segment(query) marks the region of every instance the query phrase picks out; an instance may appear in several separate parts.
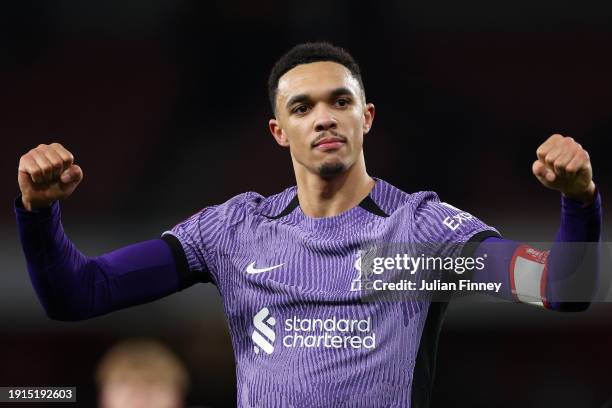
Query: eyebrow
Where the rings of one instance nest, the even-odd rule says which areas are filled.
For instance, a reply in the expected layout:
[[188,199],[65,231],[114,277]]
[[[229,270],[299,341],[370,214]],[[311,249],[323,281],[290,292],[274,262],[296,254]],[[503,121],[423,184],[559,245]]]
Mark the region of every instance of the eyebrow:
[[[306,94],[298,94],[290,98],[286,104],[286,108],[288,109],[292,106],[299,103],[308,102],[312,101],[310,95]],[[330,98],[337,97],[341,95],[349,95],[354,98],[353,92],[349,89],[345,87],[340,87],[335,89],[330,92]]]

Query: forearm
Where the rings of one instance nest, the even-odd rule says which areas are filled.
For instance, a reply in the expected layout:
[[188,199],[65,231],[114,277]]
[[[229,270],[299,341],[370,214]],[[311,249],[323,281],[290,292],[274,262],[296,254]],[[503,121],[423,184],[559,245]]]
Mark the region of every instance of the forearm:
[[600,240],[602,219],[601,198],[597,191],[593,202],[586,206],[566,198],[562,198],[561,224],[547,260],[547,272],[545,294],[551,309],[565,311],[584,310],[588,305],[597,288],[599,277]]
[[[551,251],[539,251],[517,242],[498,238],[488,238],[480,244],[473,257],[487,256],[486,268],[474,274],[473,279],[480,282],[501,282],[502,286],[499,296],[506,299],[526,301],[540,301],[548,308],[556,310],[582,310],[588,306],[588,301],[597,287],[599,250],[598,244],[601,228],[601,199],[597,193],[594,201],[586,207],[567,198],[562,198],[561,223]],[[580,275],[574,274],[581,266]]]
[[95,258],[87,257],[78,250],[65,234],[61,222],[59,205],[55,203],[51,208],[30,212],[24,209],[18,197],[15,206],[20,238],[27,264],[29,275],[36,292],[49,317],[61,320],[79,320],[96,316],[133,305],[148,302],[174,292],[186,286],[186,282],[181,280],[173,253],[167,243],[160,239],[151,240],[128,246]]

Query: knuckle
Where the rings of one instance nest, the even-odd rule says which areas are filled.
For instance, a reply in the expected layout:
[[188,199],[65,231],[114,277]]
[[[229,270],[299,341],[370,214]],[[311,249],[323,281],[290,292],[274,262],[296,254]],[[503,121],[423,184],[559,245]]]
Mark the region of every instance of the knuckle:
[[55,143],[51,145],[57,153],[63,158],[65,158],[65,160],[69,160],[72,159],[72,154],[64,147],[60,144],[59,143]]
[[68,151],[64,151],[66,152],[61,156],[65,158],[63,159],[68,162],[74,162],[74,157],[72,153]]

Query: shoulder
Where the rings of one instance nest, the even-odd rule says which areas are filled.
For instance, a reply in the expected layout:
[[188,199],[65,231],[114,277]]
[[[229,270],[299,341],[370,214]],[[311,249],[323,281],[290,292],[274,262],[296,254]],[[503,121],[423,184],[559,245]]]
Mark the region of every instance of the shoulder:
[[200,218],[214,218],[228,225],[234,225],[249,217],[268,216],[273,216],[282,211],[291,201],[296,195],[297,188],[292,186],[279,193],[266,197],[259,193],[251,191],[242,193],[234,196],[222,203],[205,207],[198,212]]
[[293,203],[297,204],[296,200],[297,194],[297,186],[291,186],[276,194],[266,197],[261,197],[261,200],[256,202],[252,202],[250,209],[255,216],[262,216],[266,218],[275,218],[285,210]]
[[438,196],[434,191],[421,191],[409,193],[404,191],[393,185],[381,179],[376,179],[377,184],[372,193],[372,198],[376,203],[386,214],[391,215],[397,212],[412,211],[420,207],[441,203]]
[[423,241],[435,241],[444,242],[448,240],[461,242],[465,241],[475,234],[482,231],[490,231],[498,236],[498,231],[467,211],[441,200],[437,193],[433,191],[420,191],[409,193],[403,191],[380,179],[381,185],[377,192],[379,206],[390,216],[404,221],[408,220],[412,224],[413,238]]
[[442,201],[436,192],[432,191],[426,191],[406,192],[381,179],[377,179],[377,184],[379,184],[373,193],[373,198],[377,203],[387,214],[391,214],[398,210],[403,210],[408,209],[414,212],[415,215],[432,213],[455,214],[463,211],[451,204]]

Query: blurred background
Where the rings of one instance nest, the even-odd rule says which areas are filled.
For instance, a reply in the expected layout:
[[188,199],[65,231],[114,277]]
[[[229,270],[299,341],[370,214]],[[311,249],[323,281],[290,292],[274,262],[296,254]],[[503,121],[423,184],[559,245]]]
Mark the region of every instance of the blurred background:
[[[62,207],[65,231],[84,253],[93,256],[133,242],[154,238],[206,205],[218,203],[246,190],[271,195],[295,183],[288,152],[276,145],[266,126],[271,114],[266,91],[267,75],[275,60],[297,42],[327,40],[348,49],[361,65],[368,100],[377,106],[376,122],[364,145],[369,173],[408,191],[434,190],[447,202],[472,213],[514,240],[551,241],[559,225],[559,195],[540,186],[530,172],[536,149],[552,132],[574,136],[591,154],[596,180],[606,203],[611,192],[612,80],[612,7],[609,3],[512,0],[495,1],[381,2],[334,1],[284,2],[153,0],[82,2],[64,0],[20,1],[0,5],[0,136],[3,158],[0,163],[0,327],[0,386],[75,385],[80,406],[96,406],[95,368],[102,355],[116,342],[134,336],[148,336],[166,343],[185,363],[193,384],[187,397],[190,405],[220,407],[235,405],[235,365],[219,294],[213,286],[200,284],[157,302],[83,322],[67,323],[47,320],[29,282],[16,231],[12,202],[18,193],[16,172],[19,156],[41,143],[60,142],[73,152],[86,180]],[[612,306],[598,303],[582,314],[557,314],[518,304],[459,302],[451,305],[440,340],[433,407],[544,407],[601,407],[611,395]],[[609,212],[606,208],[604,240],[610,241]]]

